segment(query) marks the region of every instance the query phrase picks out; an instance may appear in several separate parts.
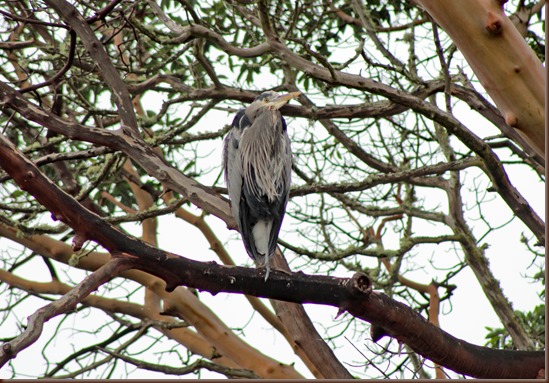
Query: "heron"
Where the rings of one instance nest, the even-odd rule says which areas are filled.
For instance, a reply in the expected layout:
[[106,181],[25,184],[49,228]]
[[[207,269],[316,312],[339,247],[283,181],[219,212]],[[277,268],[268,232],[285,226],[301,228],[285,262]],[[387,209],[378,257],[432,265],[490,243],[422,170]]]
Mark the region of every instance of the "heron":
[[231,204],[231,212],[237,223],[247,253],[257,265],[266,269],[265,281],[267,281],[270,270],[270,259],[275,251],[288,200],[291,181],[292,151],[286,123],[279,110],[284,105],[301,94],[300,92],[281,94],[274,91],[260,93],[249,106],[238,111],[232,123],[232,127],[224,140],[223,155],[223,163],[225,179]]

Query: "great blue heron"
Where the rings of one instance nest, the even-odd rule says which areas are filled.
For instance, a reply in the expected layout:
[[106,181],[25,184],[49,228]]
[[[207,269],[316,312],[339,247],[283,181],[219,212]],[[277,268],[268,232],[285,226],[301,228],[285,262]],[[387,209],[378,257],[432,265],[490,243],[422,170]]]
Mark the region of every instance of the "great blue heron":
[[291,180],[292,154],[286,124],[279,109],[293,98],[298,96],[300,91],[281,95],[271,90],[260,94],[247,108],[239,110],[232,123],[232,128],[224,140],[223,161],[226,182],[231,203],[232,213],[238,225],[247,252],[256,264],[266,268],[265,281],[268,277],[270,269],[270,258],[275,251],[278,237],[287,204]]

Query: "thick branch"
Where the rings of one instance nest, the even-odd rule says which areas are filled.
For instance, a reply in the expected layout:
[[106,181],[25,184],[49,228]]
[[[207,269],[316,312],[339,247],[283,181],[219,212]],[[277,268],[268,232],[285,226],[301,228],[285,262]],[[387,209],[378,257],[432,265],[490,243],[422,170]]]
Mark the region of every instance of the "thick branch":
[[[315,376],[319,375],[323,378],[331,379],[335,378],[340,379],[352,379],[353,377],[338,359],[329,345],[324,341],[307,314],[303,305],[284,301],[271,299],[271,303],[279,317],[295,341],[296,345],[303,350],[307,350],[306,356],[314,362],[316,369],[311,371],[318,373]],[[290,270],[289,265],[278,249],[272,263],[277,268],[283,270]]]
[[543,65],[507,16],[503,13],[502,1],[490,0],[467,0],[457,1],[415,0],[418,4],[426,10],[445,31],[463,54],[481,83],[501,111],[507,124],[516,129],[525,136],[530,144],[541,155],[545,157],[545,75]]
[[[242,368],[234,359],[246,358],[247,362],[251,359],[250,355],[258,361],[255,365],[267,366],[274,361],[256,350],[242,345],[236,348],[233,342],[227,352],[221,352],[221,346],[226,340],[214,335],[208,339],[202,335],[206,330],[210,334],[224,334],[224,337],[235,337],[231,330],[219,321],[202,318],[192,326],[198,331],[196,332],[184,327],[171,328],[167,326],[160,326],[156,328],[168,339],[173,339],[193,354],[212,359],[215,363],[232,368]],[[106,303],[106,298],[90,295],[81,303],[106,310],[128,314],[143,320],[147,319],[160,322],[174,323],[183,317],[182,313],[191,314],[194,309],[203,310],[198,304],[194,306],[186,305],[182,311],[176,306],[183,304],[185,299],[194,296],[187,294],[170,293],[166,293],[163,288],[164,284],[159,278],[138,270],[132,270],[121,274],[121,277],[134,281],[143,286],[151,288],[156,288],[155,292],[162,296],[163,300],[171,305],[170,314],[150,310],[146,307],[132,308],[126,311],[129,302],[119,302],[113,299]],[[0,225],[0,235],[10,239],[41,255],[55,260],[61,263],[68,264],[73,253],[69,246],[43,235],[28,236],[18,236],[16,231]],[[16,287],[38,293],[51,293],[64,294],[71,288],[64,289],[54,285],[55,291],[43,291],[49,284],[26,283],[19,278],[10,280],[0,273],[0,279]],[[77,267],[84,270],[95,271],[111,260],[107,254],[94,252],[79,261]],[[278,372],[285,369],[290,372],[287,366],[279,365],[264,377],[271,378],[279,377],[296,378],[296,374],[278,375]]]
[[123,130],[111,131],[86,126],[60,118],[54,114],[29,102],[19,93],[3,82],[0,82],[0,105],[5,105],[15,110],[26,118],[55,132],[75,140],[84,141],[122,151],[136,162],[149,174],[162,182],[165,188],[175,191],[186,197],[197,206],[225,221],[229,227],[235,227],[234,219],[230,213],[227,201],[219,196],[196,181],[189,178],[176,169],[170,166],[138,136],[130,137],[123,133]]
[[[22,188],[36,197],[38,201],[78,232],[84,230],[91,239],[110,249],[112,253],[131,257],[133,266],[166,280],[166,290],[171,291],[179,285],[183,285],[209,291],[214,294],[219,292],[240,293],[297,303],[314,303],[334,306],[347,311],[356,317],[383,327],[388,334],[406,343],[417,352],[439,364],[461,373],[477,377],[535,378],[544,365],[544,353],[494,350],[469,344],[459,340],[430,324],[408,307],[382,294],[371,292],[371,282],[367,276],[359,273],[350,279],[272,271],[268,283],[264,283],[264,272],[240,267],[229,268],[212,263],[204,263],[191,260],[160,250],[122,233],[86,209],[52,183],[4,137],[0,135],[0,164]],[[95,230],[81,228],[88,225]]]

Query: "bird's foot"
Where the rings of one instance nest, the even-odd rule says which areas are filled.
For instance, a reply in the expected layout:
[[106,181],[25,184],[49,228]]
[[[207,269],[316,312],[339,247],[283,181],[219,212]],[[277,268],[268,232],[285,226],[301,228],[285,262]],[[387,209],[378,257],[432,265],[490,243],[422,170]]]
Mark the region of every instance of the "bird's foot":
[[286,270],[273,267],[272,267],[269,265],[261,265],[256,267],[258,268],[256,269],[265,269],[265,282],[266,282],[270,274],[271,269],[277,271],[278,271],[290,276],[292,275],[292,272]]

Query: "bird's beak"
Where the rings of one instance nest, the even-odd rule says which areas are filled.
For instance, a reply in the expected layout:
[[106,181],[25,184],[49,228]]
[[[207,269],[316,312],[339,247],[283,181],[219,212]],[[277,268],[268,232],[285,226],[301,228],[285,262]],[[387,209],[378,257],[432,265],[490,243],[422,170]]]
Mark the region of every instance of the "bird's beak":
[[293,92],[285,94],[283,94],[279,96],[275,99],[273,101],[269,102],[269,106],[273,109],[277,110],[279,109],[288,102],[292,99],[297,97],[302,93],[298,91],[297,92]]

